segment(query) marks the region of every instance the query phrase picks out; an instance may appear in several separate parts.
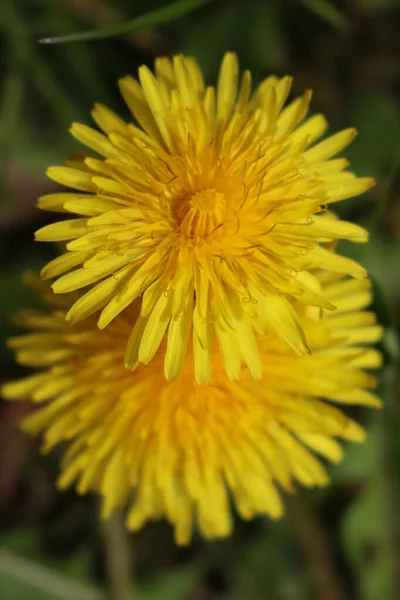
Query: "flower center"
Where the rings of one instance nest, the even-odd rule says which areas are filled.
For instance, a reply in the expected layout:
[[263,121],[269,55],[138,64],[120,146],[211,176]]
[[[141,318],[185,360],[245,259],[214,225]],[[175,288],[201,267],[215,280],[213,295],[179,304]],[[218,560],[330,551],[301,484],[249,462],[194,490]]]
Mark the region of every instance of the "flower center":
[[184,201],[179,210],[178,215],[182,232],[191,237],[199,236],[200,237],[206,237],[213,233],[214,230],[224,222],[225,214],[225,198],[223,194],[218,192],[214,189],[206,189],[190,196]]

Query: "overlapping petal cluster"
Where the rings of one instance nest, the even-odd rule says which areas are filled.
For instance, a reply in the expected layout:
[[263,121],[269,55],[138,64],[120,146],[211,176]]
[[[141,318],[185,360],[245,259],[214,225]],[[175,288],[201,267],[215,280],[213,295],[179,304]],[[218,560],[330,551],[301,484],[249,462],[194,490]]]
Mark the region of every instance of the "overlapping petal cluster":
[[368,234],[362,227],[334,218],[327,210],[331,204],[364,192],[374,183],[371,178],[358,178],[347,170],[347,160],[333,157],[351,142],[356,132],[350,128],[318,142],[328,125],[320,113],[307,119],[310,91],[285,106],[290,91],[291,77],[269,77],[251,94],[251,74],[245,71],[238,90],[238,61],[234,53],[224,56],[217,87],[206,87],[196,61],[182,57],[156,59],[154,76],[146,66],[139,69],[139,82],[129,76],[120,81],[121,92],[139,127],[125,122],[104,106],[97,104],[91,115],[103,133],[76,123],[70,132],[95,154],[48,170],[50,178],[77,191],[42,197],[39,207],[81,216],[49,225],[36,233],[39,241],[66,241],[67,252],[43,268],[44,278],[59,277],[52,287],[57,294],[87,287],[86,293],[70,308],[66,319],[75,323],[101,310],[97,323],[102,329],[136,299],[140,297],[140,310],[132,322],[132,331],[124,365],[131,370],[139,363],[149,364],[165,337],[167,345],[164,367],[166,379],[173,380],[179,376],[190,337],[194,354],[196,382],[206,384],[211,379],[215,338],[229,379],[239,380],[244,360],[255,380],[261,379],[263,366],[255,334],[276,334],[299,355],[311,351],[292,301],[333,309],[333,304],[318,292],[314,271],[319,268],[360,278],[366,274],[360,265],[331,251],[327,244],[342,238],[365,242]]
[[44,452],[63,442],[67,445],[59,481],[61,489],[75,484],[79,492],[97,491],[103,496],[103,516],[126,506],[128,528],[137,529],[150,520],[165,518],[174,526],[177,544],[188,544],[196,526],[206,538],[226,537],[232,530],[232,506],[245,520],[264,513],[275,519],[283,513],[282,492],[294,492],[297,482],[306,486],[326,485],[328,478],[320,456],[336,463],[342,456],[341,440],[362,441],[364,430],[335,405],[381,405],[373,390],[377,380],[368,372],[381,366],[381,354],[371,346],[382,336],[374,314],[366,309],[371,302],[370,283],[361,265],[334,252],[336,240],[367,241],[367,233],[362,227],[337,219],[329,205],[366,191],[374,182],[350,173],[346,159],[334,157],[355,137],[351,128],[320,141],[328,125],[320,113],[307,118],[310,92],[286,105],[292,79],[269,77],[251,94],[251,76],[247,70],[239,80],[237,56],[227,53],[222,64],[217,87],[206,87],[196,61],[180,56],[156,60],[155,76],[145,67],[139,68],[139,82],[129,76],[120,81],[121,92],[137,123],[126,122],[100,104],[91,113],[101,132],[77,123],[70,131],[91,153],[48,170],[49,177],[72,190],[41,197],[39,207],[68,216],[37,231],[39,241],[67,242],[65,251],[42,270],[43,279],[57,278],[51,288],[34,281],[45,308],[20,312],[19,322],[29,333],[9,340],[18,362],[40,372],[3,386],[2,395],[11,400],[31,400],[38,407],[22,424],[29,433],[42,435]]
[[370,301],[369,280],[346,279],[335,275],[325,275],[318,279],[323,295],[337,306],[336,313],[298,305],[299,320],[313,351],[311,355],[297,355],[275,334],[257,338],[265,372],[260,382],[255,381],[243,363],[240,382],[231,382],[226,375],[222,356],[215,347],[215,368],[208,386],[195,383],[193,352],[189,350],[184,358],[181,376],[173,382],[165,379],[162,368],[167,348],[163,341],[149,366],[140,365],[133,373],[124,368],[123,357],[133,320],[140,309],[138,301],[121,313],[105,331],[99,330],[93,317],[78,324],[67,323],[60,298],[46,291],[45,300],[49,305],[44,311],[26,311],[20,314],[19,323],[31,332],[9,341],[20,364],[39,367],[42,372],[4,386],[3,393],[9,400],[29,399],[38,405],[38,409],[24,421],[24,428],[32,434],[43,433],[43,450],[48,451],[61,442],[70,442],[63,461],[59,485],[64,488],[76,482],[78,492],[97,491],[103,496],[103,515],[128,504],[127,526],[136,530],[149,520],[166,518],[174,525],[177,544],[189,543],[194,523],[207,539],[228,536],[232,527],[230,496],[239,514],[246,520],[263,513],[275,519],[284,512],[279,488],[291,493],[297,482],[309,487],[327,485],[328,478],[324,467],[314,453],[334,462],[342,458],[341,439],[357,442],[364,440],[363,429],[333,405],[344,404],[379,406],[381,401],[371,391],[376,385],[375,377],[364,371],[380,367],[380,353],[367,346],[380,338],[381,330],[373,313],[364,310]]

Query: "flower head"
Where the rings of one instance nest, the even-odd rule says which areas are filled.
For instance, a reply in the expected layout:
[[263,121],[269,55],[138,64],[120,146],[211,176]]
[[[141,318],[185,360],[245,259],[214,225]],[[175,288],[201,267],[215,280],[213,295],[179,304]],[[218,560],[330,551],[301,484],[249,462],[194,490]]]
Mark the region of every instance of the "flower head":
[[[275,519],[283,513],[283,506],[278,488],[291,492],[297,482],[309,487],[328,483],[326,471],[314,452],[335,463],[342,458],[342,448],[337,439],[360,441],[365,437],[362,428],[332,404],[380,406],[379,400],[371,391],[377,381],[366,371],[380,366],[380,353],[367,346],[379,339],[381,332],[373,313],[364,310],[371,299],[367,280],[344,279],[334,275],[325,275],[319,282],[321,293],[338,307],[334,314],[301,305],[297,307],[299,318],[313,351],[312,355],[297,355],[274,333],[258,340],[264,373],[262,380],[256,384],[247,366],[241,363],[241,382],[231,382],[225,372],[223,357],[215,348],[215,365],[209,386],[198,385],[194,379],[194,356],[190,350],[186,353],[180,378],[168,382],[161,371],[167,344],[163,340],[150,365],[141,365],[132,373],[123,367],[123,354],[130,335],[131,323],[140,307],[137,301],[121,313],[105,331],[98,330],[94,317],[77,324],[67,323],[59,297],[47,292],[44,300],[53,307],[46,312],[24,311],[18,321],[32,332],[9,340],[20,363],[41,368],[41,372],[3,387],[3,395],[9,399],[31,399],[39,408],[24,421],[24,428],[33,434],[43,433],[45,452],[61,442],[69,443],[63,462],[59,485],[64,488],[76,482],[78,492],[97,491],[103,496],[103,515],[128,504],[127,526],[136,530],[149,520],[166,518],[174,525],[177,543],[186,544],[191,539],[193,522],[207,538],[223,537],[231,533],[232,523],[229,493],[239,514],[246,520],[263,513]],[[139,346],[131,347],[128,342],[129,351],[137,356]]]
[[[52,285],[56,294],[89,287],[68,312],[67,319],[75,323],[101,310],[98,326],[104,328],[139,296],[141,300],[140,310],[132,319],[133,329],[124,363],[130,370],[138,363],[149,364],[163,340],[167,338],[164,368],[168,381],[178,377],[192,331],[196,382],[206,384],[211,376],[215,338],[229,379],[233,381],[240,377],[240,361],[244,358],[255,381],[262,376],[262,362],[254,334],[276,334],[298,354],[309,353],[309,343],[291,300],[333,310],[335,304],[319,292],[313,272],[318,268],[363,278],[365,271],[358,264],[329,250],[329,243],[342,237],[363,243],[368,237],[364,228],[336,219],[326,210],[329,204],[360,194],[374,184],[371,178],[358,178],[347,170],[347,160],[332,158],[351,142],[356,132],[349,128],[316,144],[328,125],[320,113],[306,119],[311,92],[284,107],[291,87],[291,77],[267,77],[251,95],[251,72],[244,72],[238,91],[238,62],[235,54],[227,54],[222,63],[217,88],[205,86],[196,61],[180,56],[156,59],[154,76],[145,65],[139,69],[140,83],[131,77],[121,79],[120,90],[138,125],[125,122],[103,105],[95,105],[92,115],[103,134],[79,123],[72,126],[71,133],[99,156],[70,161],[65,167],[51,167],[47,173],[53,180],[78,191],[44,196],[38,205],[45,210],[78,214],[80,218],[54,223],[37,232],[38,241],[67,241],[67,252],[42,269],[44,278],[62,276]],[[139,347],[137,362],[128,349]]]

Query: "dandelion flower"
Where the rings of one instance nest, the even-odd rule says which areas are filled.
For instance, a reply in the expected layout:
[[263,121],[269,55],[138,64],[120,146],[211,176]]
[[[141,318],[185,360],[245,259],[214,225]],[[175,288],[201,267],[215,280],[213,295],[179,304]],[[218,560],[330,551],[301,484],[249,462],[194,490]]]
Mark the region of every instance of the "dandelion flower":
[[[348,162],[343,158],[333,158],[354,139],[355,129],[347,129],[316,143],[328,126],[321,113],[306,119],[311,93],[307,92],[284,107],[290,91],[291,77],[267,77],[251,95],[251,72],[245,71],[238,87],[238,60],[231,52],[223,60],[216,89],[204,85],[200,69],[193,59],[181,57],[156,59],[154,75],[145,65],[139,69],[139,81],[127,76],[120,81],[121,92],[137,124],[127,123],[103,105],[96,105],[91,115],[103,134],[83,124],[73,124],[71,134],[97,155],[70,161],[66,166],[48,168],[49,178],[75,191],[42,196],[38,205],[43,209],[80,216],[48,225],[37,232],[38,241],[66,241],[66,253],[43,268],[43,278],[59,277],[52,286],[56,294],[89,288],[70,309],[66,318],[74,324],[102,309],[97,326],[103,329],[137,298],[141,299],[140,311],[133,319],[129,348],[139,347],[139,363],[150,364],[163,340],[167,338],[164,368],[166,379],[175,380],[181,369],[191,333],[197,383],[207,383],[212,375],[215,338],[228,376],[233,381],[240,377],[239,362],[244,358],[255,381],[262,376],[262,362],[254,334],[276,334],[298,354],[309,353],[309,344],[291,300],[333,310],[334,304],[317,292],[313,270],[319,268],[356,277],[366,276],[362,266],[329,250],[326,244],[342,238],[364,243],[368,233],[359,226],[333,218],[326,206],[366,191],[374,182],[369,178],[358,178],[346,169]],[[124,361],[128,369],[135,363],[128,349]]]
[[[380,366],[380,352],[368,346],[380,339],[381,331],[373,313],[364,309],[371,302],[368,279],[356,280],[330,274],[318,281],[324,296],[338,307],[335,313],[297,305],[299,320],[313,351],[311,355],[296,355],[276,333],[258,339],[264,375],[256,384],[246,364],[241,363],[241,382],[233,382],[227,377],[221,352],[215,347],[215,365],[209,386],[199,385],[194,380],[194,356],[191,350],[186,353],[180,378],[169,382],[161,371],[168,343],[163,340],[152,362],[131,372],[124,368],[123,357],[133,320],[140,309],[138,300],[123,311],[105,331],[98,330],[94,316],[78,324],[67,322],[58,296],[47,292],[45,300],[54,307],[44,312],[26,311],[19,315],[19,323],[33,332],[9,340],[19,363],[40,368],[41,372],[3,386],[3,395],[10,400],[29,399],[39,407],[23,423],[24,429],[32,434],[43,434],[45,453],[61,442],[67,442],[59,483],[61,490],[76,482],[78,492],[98,491],[103,497],[103,516],[107,517],[113,510],[127,507],[127,526],[135,531],[149,520],[165,518],[174,526],[177,544],[189,544],[194,524],[204,537],[211,539],[230,535],[232,527],[232,504],[243,519],[265,514],[275,519],[281,516],[283,507],[280,491],[293,492],[297,483],[310,487],[327,485],[328,477],[324,467],[315,454],[334,462],[342,458],[341,439],[359,442],[364,439],[363,429],[334,405],[356,405],[379,406],[380,402],[371,390],[375,387],[376,379],[366,371]],[[138,359],[139,345],[128,349]]]

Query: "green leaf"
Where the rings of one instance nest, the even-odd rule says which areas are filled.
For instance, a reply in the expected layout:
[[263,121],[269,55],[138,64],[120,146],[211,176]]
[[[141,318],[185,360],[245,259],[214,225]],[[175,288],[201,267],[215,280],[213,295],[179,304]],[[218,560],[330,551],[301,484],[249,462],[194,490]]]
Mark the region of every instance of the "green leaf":
[[378,230],[382,220],[385,216],[389,203],[391,191],[400,170],[400,145],[399,145],[393,157],[387,178],[382,192],[380,201],[376,205],[371,221],[370,227],[371,231],[376,231]]
[[28,270],[39,271],[43,264],[43,259],[40,255],[31,255],[23,261],[17,261],[7,268],[3,268],[0,275],[0,287],[4,292],[2,300],[0,304],[0,328],[1,332],[0,339],[0,358],[10,360],[12,356],[10,350],[6,347],[5,342],[7,338],[15,333],[15,329],[11,321],[12,316],[17,309],[35,306],[34,298],[28,293],[22,281],[21,273]]
[[243,25],[249,13],[244,6],[235,5],[230,7],[229,11],[223,10],[223,7],[218,7],[212,12],[206,11],[198,17],[186,20],[185,28],[177,32],[181,40],[180,46],[184,54],[193,55],[201,66],[206,81],[214,80],[217,72],[222,55],[227,49],[240,53],[240,44],[244,37],[240,35]]
[[71,136],[64,135],[60,135],[58,131],[54,132],[47,136],[47,139],[39,139],[28,127],[26,123],[21,123],[17,133],[14,137],[12,146],[7,149],[7,157],[15,159],[20,164],[24,166],[29,170],[39,173],[43,175],[49,165],[63,164],[67,156],[76,150],[76,144]]
[[31,528],[33,529],[20,529],[4,535],[0,536],[0,541],[1,547],[18,560],[26,560],[39,567],[43,567],[78,583],[87,584],[91,581],[91,547],[85,545],[79,548],[66,558],[61,559],[44,553],[42,535],[40,530]]
[[151,584],[137,584],[134,594],[134,600],[185,600],[192,597],[192,593],[196,589],[203,574],[204,566],[199,560],[187,564],[173,570],[158,574],[154,579]]
[[355,95],[349,106],[348,122],[357,128],[358,136],[346,151],[347,156],[351,162],[351,167],[358,175],[369,176],[379,176],[391,162],[393,156],[399,146],[400,128],[400,109],[397,101],[389,95],[380,93],[363,93]]
[[284,600],[305,600],[310,598],[310,590],[303,569],[296,562],[296,551],[293,539],[293,532],[290,528],[288,520],[272,524],[267,522],[264,535],[258,536],[254,541],[249,540],[238,554],[234,568],[237,582],[232,600],[240,600],[251,597],[258,598],[278,598]]
[[380,344],[385,358],[384,362],[386,367],[383,374],[387,373],[389,365],[397,365],[400,357],[400,343],[398,338],[395,318],[394,313],[383,288],[375,278],[371,278],[373,286],[373,300],[372,309],[376,314],[379,322],[384,328],[384,334]]
[[119,24],[93,30],[56,37],[43,38],[38,42],[44,44],[51,44],[92,40],[101,39],[123,35],[146,29],[153,28],[179,18],[194,11],[198,8],[205,5],[212,0],[180,0],[173,3],[129,21]]
[[[369,428],[366,441],[362,444],[348,444],[345,448],[345,455],[342,461],[338,465],[334,467],[332,474],[332,484],[349,484],[353,485],[362,483],[369,479],[374,473],[378,467],[378,435],[376,426],[371,429]],[[373,420],[376,414],[376,412],[372,416]]]
[[284,28],[281,22],[282,14],[279,3],[266,2],[268,3],[261,3],[246,7],[249,13],[249,25],[248,29],[249,33],[246,42],[246,47],[244,49],[252,62],[259,63],[263,68],[267,67],[274,68],[280,65],[285,52],[286,46],[284,35]]
[[297,0],[312,12],[324,21],[340,31],[345,31],[349,29],[351,24],[348,18],[328,0]]
[[61,127],[66,127],[72,120],[80,115],[80,110],[79,106],[66,90],[61,86],[48,65],[32,41],[28,27],[28,23],[22,13],[21,7],[11,2],[0,3],[0,27],[3,20],[8,26],[6,30],[10,44],[10,51],[12,55],[12,64],[23,70],[25,85],[28,81],[37,89],[47,103]]
[[104,600],[104,593],[94,587],[86,585],[64,576],[49,568],[34,561],[24,558],[9,550],[2,548],[0,552],[0,587],[3,600],[71,600]]
[[16,65],[12,63],[10,70],[3,83],[3,96],[1,101],[0,114],[0,144],[2,148],[12,145],[13,137],[17,128],[24,94],[25,83],[20,69],[16,69]]
[[[101,59],[98,54],[98,49],[93,45],[87,44],[81,45],[69,44],[59,49],[59,52],[63,54],[57,61],[65,63],[66,72],[71,75],[72,85],[77,85],[79,89],[85,93],[91,104],[95,99],[106,104],[112,104],[112,99],[105,81],[105,76],[106,70],[97,68],[93,65],[100,64]],[[47,0],[44,4],[44,8],[47,8],[42,17],[43,25],[39,35],[52,31],[57,35],[63,35],[67,31],[73,30],[75,26],[74,20],[67,14],[60,10],[54,10],[54,6],[49,6]],[[56,49],[52,53],[52,58],[57,62]]]
[[370,243],[366,244],[353,244],[347,241],[341,242],[338,246],[338,253],[343,254],[361,263],[367,270],[369,274],[381,287],[391,306],[400,298],[400,292],[398,282],[398,278],[400,255],[400,246],[397,240],[393,238],[375,233]]
[[388,598],[389,579],[387,566],[384,554],[384,522],[385,506],[381,482],[377,476],[369,480],[369,486],[363,490],[360,496],[350,507],[344,517],[341,525],[344,547],[355,570],[359,574],[358,581],[361,591],[361,600],[374,600],[378,598]]
[[252,4],[233,4],[228,10],[223,6],[216,6],[214,10],[207,11],[186,20],[184,29],[178,25],[174,32],[180,39],[180,48],[184,54],[193,55],[200,64],[206,81],[210,82],[215,80],[221,58],[226,50],[236,52],[240,58],[242,69],[251,67],[253,86],[255,86],[260,78],[265,76],[265,71],[282,67],[282,60],[286,47],[283,28],[281,23],[282,11],[274,4],[260,2]]

